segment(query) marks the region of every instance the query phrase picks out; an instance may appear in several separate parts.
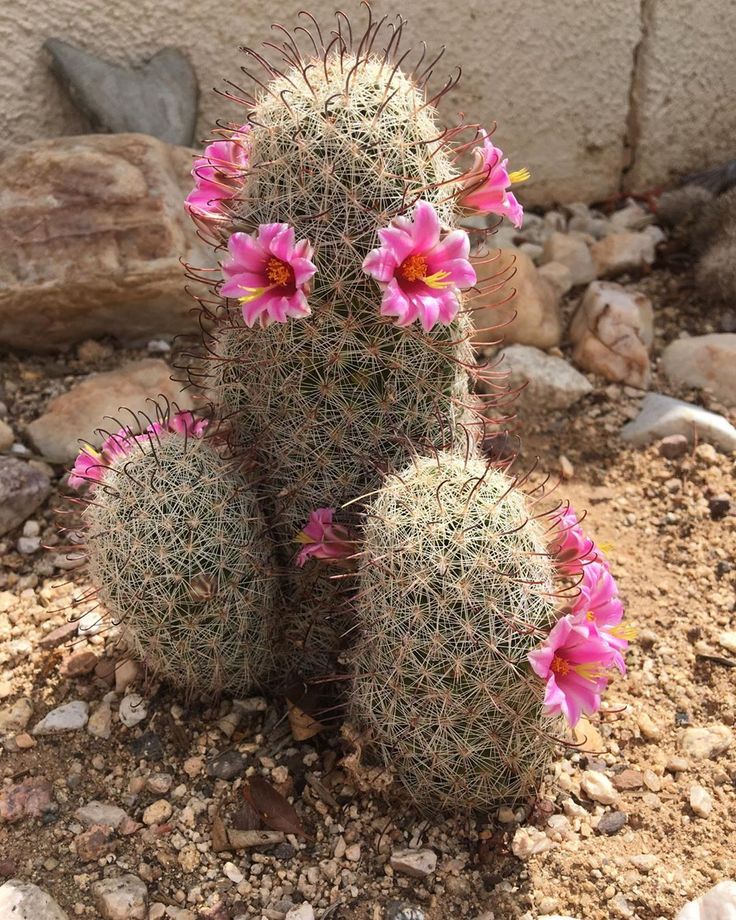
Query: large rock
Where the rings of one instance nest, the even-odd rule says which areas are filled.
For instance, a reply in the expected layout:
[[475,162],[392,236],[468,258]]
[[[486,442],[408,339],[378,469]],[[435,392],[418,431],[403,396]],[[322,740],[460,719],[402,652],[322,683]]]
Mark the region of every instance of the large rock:
[[43,352],[100,335],[113,335],[126,342],[194,329],[193,300],[184,290],[186,280],[180,258],[199,266],[212,265],[212,255],[197,237],[182,202],[191,185],[192,152],[137,133],[56,138],[29,143],[3,159],[0,189],[0,344]]
[[591,248],[591,254],[595,267],[596,276],[604,278],[613,277],[629,272],[640,272],[652,264],[655,258],[655,245],[653,237],[649,234],[644,232],[635,233],[629,232],[611,234],[593,244]]
[[736,881],[727,880],[719,883],[698,899],[691,901],[683,907],[674,920],[734,920],[736,916]]
[[583,369],[599,374],[607,379],[646,389],[650,378],[649,351],[653,338],[653,313],[651,301],[642,293],[631,293],[616,283],[594,282],[588,288],[570,326],[570,337],[574,345],[573,360]]
[[105,437],[94,431],[99,427],[114,431],[119,427],[107,415],[130,424],[129,412],[121,416],[121,406],[134,411],[145,410],[151,413],[151,405],[147,400],[161,396],[177,404],[180,409],[192,409],[192,402],[186,391],[181,394],[179,386],[170,380],[170,369],[162,359],[145,359],[137,362],[131,362],[114,371],[89,376],[66,393],[51,400],[42,415],[27,426],[27,433],[34,445],[47,460],[56,463],[71,463],[78,453],[80,439],[99,447]]
[[68,920],[68,915],[59,906],[53,898],[36,885],[16,879],[11,879],[0,887],[0,916],[5,920]]
[[0,536],[22,523],[29,517],[44,500],[50,492],[50,481],[48,476],[40,471],[37,467],[13,457],[0,457]]
[[621,434],[622,439],[637,446],[644,445],[674,434],[685,435],[691,442],[695,438],[711,442],[728,452],[736,450],[736,428],[721,416],[706,410],[698,406],[656,393],[648,393],[643,400],[639,415],[623,427]]
[[509,368],[509,384],[514,388],[524,387],[519,394],[519,403],[527,408],[546,410],[568,408],[593,389],[587,378],[572,367],[561,358],[548,355],[538,349],[522,345],[513,345],[503,351],[505,363],[499,364],[499,369]]
[[[476,343],[492,343],[501,338],[507,343],[519,343],[543,349],[559,344],[561,337],[561,323],[559,309],[559,294],[552,284],[540,276],[530,257],[517,249],[503,249],[485,254],[474,261],[480,288],[488,291],[470,302],[476,333],[474,339]],[[510,300],[505,300],[512,292],[516,292]]]
[[661,361],[664,372],[671,381],[686,386],[708,388],[724,405],[736,406],[736,333],[719,333],[679,339],[671,343],[664,351]]
[[587,244],[583,238],[575,233],[567,234],[555,231],[545,242],[542,257],[542,263],[557,262],[563,264],[569,269],[573,286],[587,284],[596,278],[595,267]]
[[66,85],[73,100],[94,126],[114,133],[137,132],[150,135],[173,144],[191,145],[194,141],[198,94],[196,75],[190,62],[178,49],[171,47],[163,48],[143,65],[131,68],[112,63],[60,39],[50,38],[43,44],[52,56],[53,68]]

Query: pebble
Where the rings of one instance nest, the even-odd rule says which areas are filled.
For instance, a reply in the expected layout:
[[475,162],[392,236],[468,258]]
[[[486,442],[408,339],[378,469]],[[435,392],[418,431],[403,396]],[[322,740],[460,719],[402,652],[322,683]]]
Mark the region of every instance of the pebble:
[[355,862],[359,862],[361,855],[361,849],[360,844],[356,843],[346,847],[345,853],[345,857],[348,861]]
[[708,411],[701,407],[657,393],[648,392],[642,401],[639,414],[635,419],[624,426],[621,432],[622,439],[638,446],[644,445],[672,434],[681,434],[691,439],[695,436],[703,440],[712,442],[726,451],[736,451],[736,428],[722,416]]
[[638,713],[637,723],[643,737],[649,741],[656,741],[661,740],[662,734],[660,729],[646,712],[642,711]]
[[173,778],[170,774],[158,772],[150,775],[146,781],[145,787],[148,791],[158,795],[166,795],[170,790],[173,783]]
[[230,780],[237,776],[242,776],[246,768],[246,763],[245,759],[241,753],[235,750],[228,750],[213,758],[207,765],[207,775],[213,777],[225,780]]
[[244,879],[243,873],[233,863],[228,861],[223,865],[223,872],[229,880],[236,884],[240,884]]
[[147,706],[142,696],[137,693],[132,693],[125,696],[122,700],[119,707],[118,714],[120,721],[127,727],[132,727],[138,724],[147,717]]
[[686,455],[689,449],[688,437],[678,434],[667,436],[660,441],[658,450],[660,455],[667,459],[678,459]]
[[147,913],[148,895],[146,886],[140,878],[131,874],[126,874],[121,877],[104,879],[93,884],[91,890],[95,905],[104,920],[146,920]]
[[437,855],[432,849],[401,849],[393,852],[390,859],[390,865],[397,873],[416,878],[424,878],[431,874],[435,871],[437,863]]
[[90,716],[87,726],[87,731],[95,737],[102,739],[109,739],[111,735],[112,715],[111,707],[109,702],[102,701],[95,709]]
[[665,769],[669,772],[674,773],[687,772],[689,769],[689,763],[685,758],[673,756],[667,762]]
[[702,818],[708,818],[712,810],[713,804],[711,797],[706,789],[699,785],[695,784],[690,787],[689,794],[689,800],[690,806],[695,815]]
[[16,545],[18,552],[24,555],[34,555],[41,547],[41,538],[37,536],[22,536],[17,539]]
[[680,741],[680,745],[683,751],[696,760],[713,759],[726,751],[731,745],[733,738],[732,731],[723,724],[715,724],[705,727],[694,727],[686,728],[682,734]]
[[719,883],[701,897],[686,904],[676,916],[675,920],[731,920],[736,914],[736,881],[727,880]]
[[45,649],[54,648],[63,643],[77,632],[77,621],[71,621],[60,626],[50,632],[45,636],[40,639],[38,643],[39,647]]
[[728,516],[732,507],[731,497],[727,493],[722,493],[709,498],[708,502],[711,519],[716,521],[721,520]]
[[293,907],[286,913],[285,920],[315,920],[315,914],[312,905],[307,902],[303,902],[301,905]]
[[640,854],[630,856],[629,859],[630,863],[639,871],[645,874],[647,874],[655,868],[659,861],[658,857],[653,854]]
[[590,799],[605,805],[614,803],[618,801],[619,796],[611,781],[605,774],[591,770],[586,770],[583,774],[581,780],[581,789]]
[[425,920],[425,916],[421,908],[415,906],[402,904],[401,902],[392,901],[387,905],[385,915],[385,920]]
[[75,818],[87,827],[94,825],[107,825],[115,830],[127,816],[125,811],[120,807],[110,804],[101,802],[94,800],[83,806],[77,808],[74,814]]
[[144,824],[150,826],[163,823],[171,817],[173,809],[170,803],[164,799],[159,799],[151,804],[144,810],[142,818]]
[[62,663],[61,672],[62,676],[69,678],[77,678],[91,673],[94,669],[97,663],[97,655],[91,651],[80,651],[73,654]]
[[68,916],[50,895],[36,885],[16,879],[12,879],[0,887],[0,917],[15,920],[68,920]]
[[15,457],[0,457],[0,537],[26,520],[33,513],[49,494],[51,486],[49,477],[35,468],[29,463]]
[[0,453],[3,453],[9,450],[15,441],[15,435],[12,429],[4,420],[0,419]]
[[0,819],[8,823],[14,823],[27,817],[38,818],[51,809],[52,803],[52,786],[45,777],[30,777],[17,784],[3,788],[0,792]]
[[36,736],[78,730],[84,727],[87,723],[89,715],[89,707],[87,701],[76,700],[64,704],[49,712],[32,730],[32,734]]
[[33,714],[33,706],[31,700],[25,697],[22,697],[12,704],[0,709],[0,734],[5,732],[12,733],[19,732],[26,728]]
[[514,855],[521,860],[529,859],[530,857],[544,852],[552,847],[553,843],[547,835],[533,826],[519,827],[514,836],[512,843],[512,850]]
[[617,811],[605,813],[600,819],[596,827],[598,833],[610,836],[614,835],[620,831],[628,822],[628,817],[625,812]]
[[105,825],[94,825],[88,830],[76,836],[74,843],[78,858],[84,862],[90,862],[101,858],[113,852],[115,848],[115,842],[113,833],[110,827]]
[[130,659],[126,659],[116,664],[115,669],[115,691],[121,694],[125,692],[129,685],[135,681],[139,672],[139,668],[138,663]]
[[163,759],[163,746],[160,737],[154,732],[145,732],[130,743],[130,748],[132,753],[136,758],[148,760],[152,762],[156,762]]
[[643,774],[639,771],[632,769],[626,769],[619,773],[614,775],[612,781],[615,788],[619,791],[626,791],[641,788],[644,784]]
[[718,639],[719,645],[727,651],[735,655],[736,655],[736,631],[725,631],[720,634]]

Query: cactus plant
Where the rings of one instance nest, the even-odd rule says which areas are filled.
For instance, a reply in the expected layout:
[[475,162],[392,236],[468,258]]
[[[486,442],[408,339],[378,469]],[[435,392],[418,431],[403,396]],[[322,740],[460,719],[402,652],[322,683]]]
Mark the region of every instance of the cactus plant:
[[382,763],[392,766],[409,796],[422,808],[437,811],[487,807],[524,798],[536,789],[552,748],[552,737],[543,717],[542,693],[526,659],[558,617],[553,564],[546,550],[545,528],[533,517],[529,501],[506,474],[482,461],[447,454],[418,460],[400,475],[390,475],[367,509],[356,618],[361,637],[354,657],[355,681],[350,713]]
[[157,422],[142,434],[134,435],[129,427],[109,436],[102,454],[86,473],[92,487],[84,512],[89,573],[103,607],[113,622],[121,624],[123,642],[160,676],[189,692],[242,694],[266,681],[273,667],[275,581],[271,573],[270,546],[264,521],[248,483],[232,461],[225,461],[212,438],[202,439],[189,424],[181,433]]

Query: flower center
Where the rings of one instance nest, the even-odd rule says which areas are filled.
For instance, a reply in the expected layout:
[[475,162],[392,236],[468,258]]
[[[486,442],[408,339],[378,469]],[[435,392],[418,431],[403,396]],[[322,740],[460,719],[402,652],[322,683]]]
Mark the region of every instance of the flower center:
[[530,178],[530,171],[526,168],[522,168],[522,169],[509,173],[509,179],[511,184],[517,184],[526,181]]
[[426,276],[428,268],[426,258],[421,254],[417,253],[409,256],[405,259],[400,268],[400,272],[405,279],[411,282],[419,280]]
[[293,279],[293,270],[290,265],[275,257],[271,257],[268,262],[266,268],[266,274],[268,279],[273,285],[284,287],[288,285]]
[[569,673],[570,667],[569,663],[559,656],[555,655],[552,660],[551,667],[552,672],[563,677]]
[[595,613],[591,610],[589,610],[586,614],[586,620],[589,621],[594,621],[596,620]]

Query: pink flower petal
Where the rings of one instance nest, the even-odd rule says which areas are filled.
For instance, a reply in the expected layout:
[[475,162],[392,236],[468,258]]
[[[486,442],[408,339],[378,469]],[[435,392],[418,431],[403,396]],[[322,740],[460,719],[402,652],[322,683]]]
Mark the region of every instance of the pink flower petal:
[[436,246],[440,238],[440,224],[438,215],[432,205],[420,199],[415,206],[413,216],[413,233],[414,251],[425,253]]

